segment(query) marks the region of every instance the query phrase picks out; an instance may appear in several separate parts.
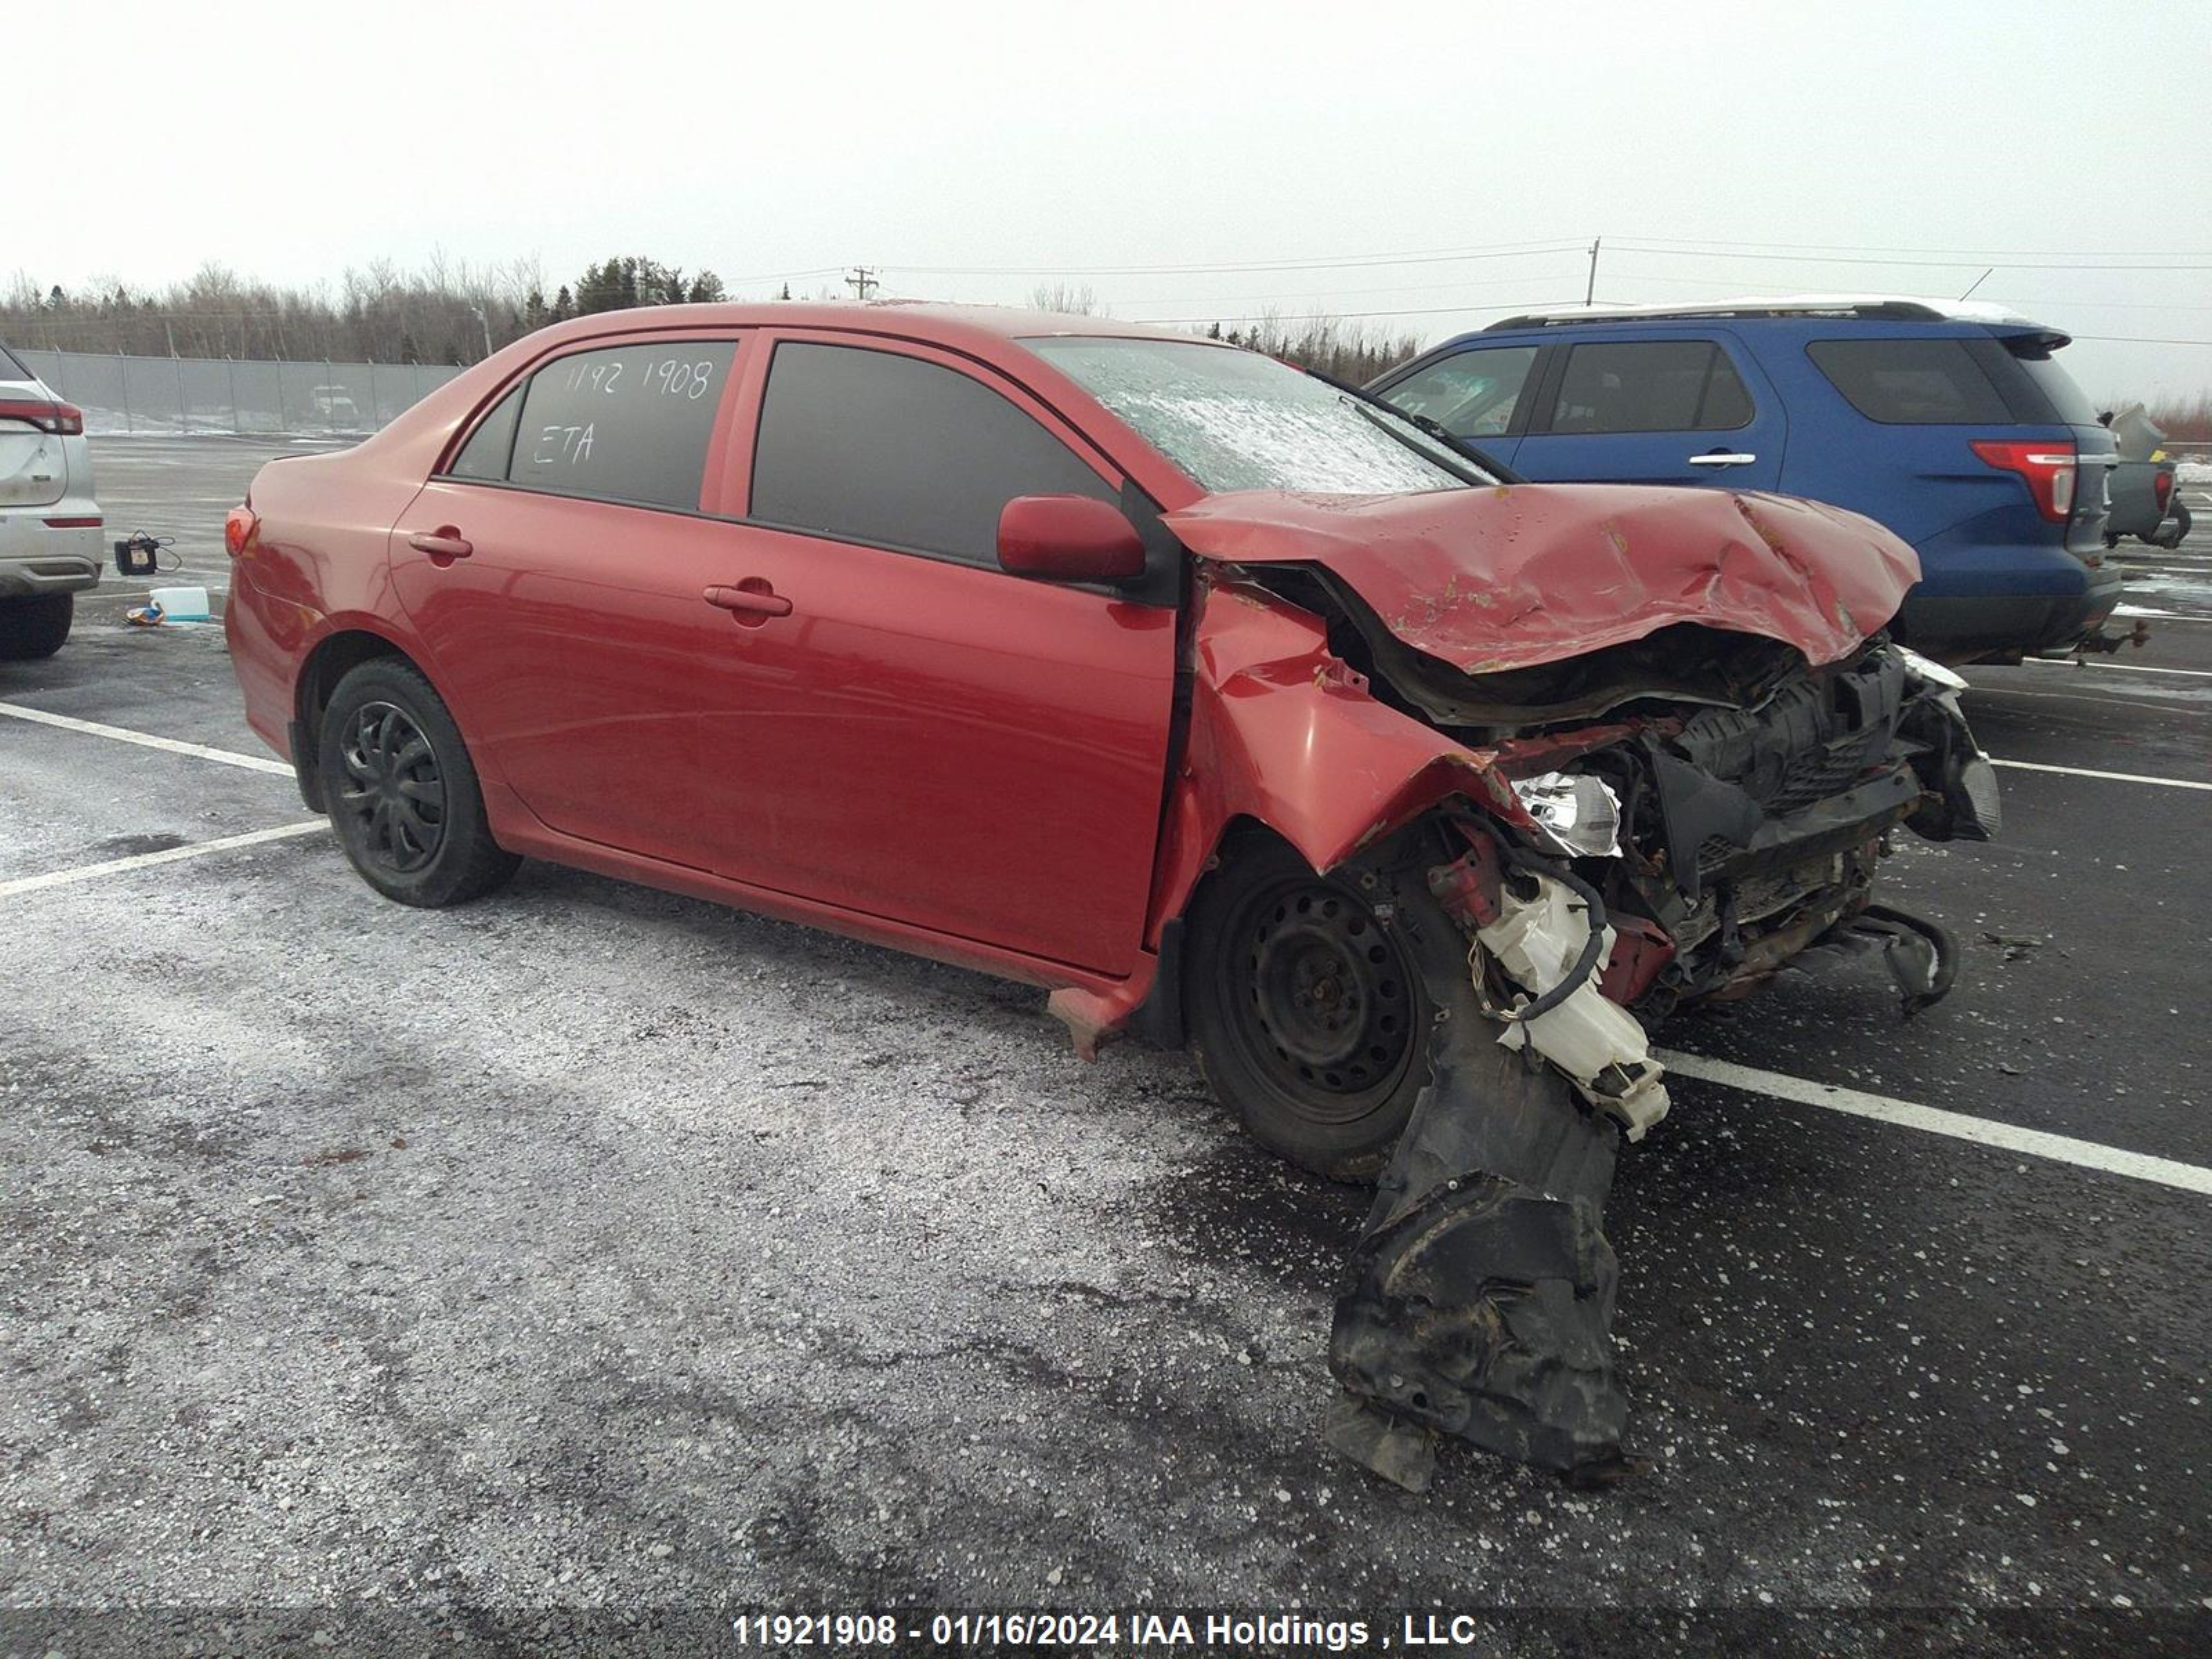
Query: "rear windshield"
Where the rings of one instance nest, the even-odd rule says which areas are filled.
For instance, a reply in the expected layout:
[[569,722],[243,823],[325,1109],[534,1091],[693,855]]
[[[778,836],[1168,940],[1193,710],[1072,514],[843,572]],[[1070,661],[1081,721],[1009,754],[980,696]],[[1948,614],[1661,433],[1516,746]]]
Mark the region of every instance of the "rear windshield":
[[2057,421],[2076,427],[2097,424],[2094,405],[2065,369],[2048,350],[2037,350],[2033,337],[2018,337],[2001,341],[2038,390],[2049,401]]
[[1963,339],[1943,337],[1829,339],[1808,343],[1808,353],[1819,369],[1859,413],[1878,422],[1897,424],[2009,424],[2015,417]]
[[1089,337],[1027,339],[1028,348],[1077,382],[1209,492],[1268,489],[1322,494],[1415,493],[1467,486],[1486,476],[1394,413],[1270,357],[1249,350],[1198,342]]
[[35,378],[3,345],[0,345],[0,380],[29,381]]

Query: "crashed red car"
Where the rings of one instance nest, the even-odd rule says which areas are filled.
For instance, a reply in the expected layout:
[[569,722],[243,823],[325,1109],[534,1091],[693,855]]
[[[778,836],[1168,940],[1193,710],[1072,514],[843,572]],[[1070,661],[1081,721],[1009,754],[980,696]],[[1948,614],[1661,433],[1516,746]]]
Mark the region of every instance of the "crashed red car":
[[1803,501],[1701,489],[1517,485],[1385,407],[1249,351],[1103,320],[922,305],[684,307],[592,317],[541,331],[475,367],[351,451],[270,463],[227,526],[236,567],[226,623],[247,712],[373,887],[417,906],[479,898],[532,855],[794,919],[1045,986],[1084,1052],[1123,1029],[1193,1046],[1212,1085],[1263,1143],[1316,1172],[1379,1184],[1331,1336],[1335,1445],[1416,1486],[1441,1433],[1568,1470],[1617,1468],[1626,1407],[1612,1374],[1613,1256],[1599,1224],[1618,1142],[1641,1137],[1668,1104],[1646,1030],[1684,1001],[1742,995],[1790,963],[1878,951],[1913,1008],[1947,989],[1954,957],[1942,930],[1873,900],[1876,855],[1899,825],[1937,840],[1990,832],[1996,796],[1947,676],[1881,635],[1917,570],[1910,550],[1871,521]]

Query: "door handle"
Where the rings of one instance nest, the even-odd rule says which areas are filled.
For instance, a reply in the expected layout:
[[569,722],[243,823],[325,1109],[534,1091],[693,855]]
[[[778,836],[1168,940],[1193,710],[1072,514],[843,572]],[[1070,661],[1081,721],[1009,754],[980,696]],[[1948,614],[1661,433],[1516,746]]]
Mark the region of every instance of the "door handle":
[[789,599],[775,594],[765,581],[757,578],[748,578],[745,585],[727,586],[719,585],[707,586],[702,595],[708,604],[732,612],[764,617],[788,616],[793,608]]
[[1687,458],[1688,464],[1694,466],[1724,467],[1753,464],[1759,459],[1754,453],[1716,451]]
[[434,532],[411,532],[407,539],[411,549],[435,558],[455,559],[470,556],[473,551],[472,544],[461,536],[455,526],[443,526]]

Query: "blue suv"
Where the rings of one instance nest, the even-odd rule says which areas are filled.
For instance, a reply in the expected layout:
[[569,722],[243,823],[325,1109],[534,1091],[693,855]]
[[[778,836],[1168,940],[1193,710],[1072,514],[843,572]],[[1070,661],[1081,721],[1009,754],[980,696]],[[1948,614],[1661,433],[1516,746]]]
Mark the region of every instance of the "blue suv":
[[2114,440],[2055,356],[2070,337],[1992,307],[1887,300],[1808,299],[1686,307],[1587,310],[1518,316],[1453,339],[1378,378],[1368,391],[1392,405],[1432,422],[1528,480],[1716,485],[1808,496],[1873,517],[1916,548],[1923,569],[1891,631],[1923,653],[1954,664],[2064,652],[2097,634],[2119,599],[2120,572],[2104,566],[2108,472],[2116,458]]

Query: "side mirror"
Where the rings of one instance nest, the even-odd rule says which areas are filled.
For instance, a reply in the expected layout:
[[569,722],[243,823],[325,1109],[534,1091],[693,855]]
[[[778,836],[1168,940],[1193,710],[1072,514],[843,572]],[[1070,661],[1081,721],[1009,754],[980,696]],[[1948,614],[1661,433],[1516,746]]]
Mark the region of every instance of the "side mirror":
[[1142,577],[1146,563],[1140,534],[1118,508],[1097,498],[1071,495],[1017,496],[1003,507],[998,527],[997,549],[1000,565],[1009,573],[1061,581],[1121,582]]

